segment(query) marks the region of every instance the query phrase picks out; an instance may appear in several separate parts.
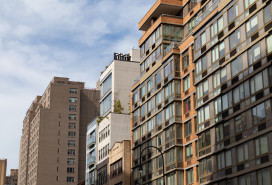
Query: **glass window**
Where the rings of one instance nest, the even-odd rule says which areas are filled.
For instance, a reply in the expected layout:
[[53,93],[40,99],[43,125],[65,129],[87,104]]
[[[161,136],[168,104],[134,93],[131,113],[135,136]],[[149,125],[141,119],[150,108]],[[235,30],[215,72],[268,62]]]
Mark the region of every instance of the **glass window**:
[[186,101],[185,99],[183,104],[184,106],[184,114],[190,113],[189,112],[191,109],[191,102],[190,97],[186,99]]
[[187,68],[189,65],[189,54],[188,49],[183,53],[182,54],[182,62],[183,70]]
[[157,93],[155,97],[156,105],[156,106],[160,104],[162,100],[161,97],[161,91]]
[[257,13],[256,15],[249,19],[250,20],[246,22],[246,26],[247,36],[248,37],[258,30],[258,22]]
[[156,125],[160,125],[162,122],[162,115],[160,111],[156,116]]
[[192,168],[186,171],[186,178],[187,184],[193,184],[194,183],[194,179],[193,168]]
[[270,177],[271,175],[270,168],[264,168],[264,169],[257,171],[257,173],[258,185],[270,185],[271,183],[271,177]]
[[167,106],[165,110],[165,120],[167,120],[173,116],[174,114],[174,105],[172,102],[172,104]]
[[245,9],[246,9],[257,0],[245,0],[244,4],[245,2]]
[[196,74],[198,74],[206,69],[207,69],[207,59],[205,55],[204,57],[198,60],[196,64]]
[[210,30],[211,28],[211,39],[213,37],[219,32],[223,29],[223,17],[222,15],[219,19],[212,24]]
[[230,45],[230,50],[231,50],[235,47],[240,43],[240,32],[239,27],[236,31],[231,34],[229,38],[230,40],[229,39]]
[[185,136],[187,136],[191,134],[192,132],[192,127],[191,120],[187,121],[184,125],[185,129]]
[[257,43],[248,50],[248,57],[249,65],[251,65],[255,62],[260,59],[260,48],[259,43]]
[[268,153],[268,145],[267,136],[262,136],[256,139],[255,140],[255,148],[256,156],[258,156]]
[[206,43],[206,32],[205,31],[201,34],[200,38],[201,36],[201,46],[204,46]]
[[245,144],[238,146],[236,152],[237,150],[237,162],[240,163],[246,160],[248,160],[248,146],[246,142]]
[[270,35],[267,39],[267,53],[268,53],[272,52],[272,35]]
[[251,185],[250,180],[250,174],[244,174],[246,175],[239,176],[238,179],[238,184],[241,185]]
[[255,92],[257,92],[262,89],[263,89],[263,85],[262,72],[259,73],[252,78],[250,80],[251,92],[252,96]]
[[191,159],[193,155],[192,144],[190,144],[185,147],[186,153],[186,160],[190,159],[190,157]]
[[271,10],[272,8],[271,4],[272,6],[271,2],[269,5],[264,8],[264,20],[266,25],[272,18],[272,11]]
[[241,54],[240,56],[231,62],[232,77],[233,77],[238,74],[238,73],[242,71],[242,67]]
[[188,75],[185,79],[184,77],[183,83],[183,87],[185,93],[190,87],[190,75]]
[[101,97],[103,97],[106,93],[110,91],[112,86],[112,74],[111,74],[101,83],[100,87],[101,85],[101,92],[100,90],[101,94]]
[[231,7],[228,11],[228,22],[231,23],[238,15],[238,3],[237,3]]
[[244,113],[240,115],[235,117],[234,119],[235,125],[235,129],[236,133],[238,133],[242,131],[246,128],[245,116]]
[[229,150],[230,151],[223,152],[217,155],[217,164],[218,170],[225,168],[229,166],[231,166],[232,162],[231,157],[231,151]]

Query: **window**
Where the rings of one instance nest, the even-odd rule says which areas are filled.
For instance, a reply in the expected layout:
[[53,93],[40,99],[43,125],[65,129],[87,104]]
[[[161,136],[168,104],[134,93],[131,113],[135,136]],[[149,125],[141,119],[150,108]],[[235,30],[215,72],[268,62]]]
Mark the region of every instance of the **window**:
[[189,53],[188,49],[183,53],[182,54],[182,65],[184,71],[189,65]]
[[67,164],[71,165],[69,164],[75,164],[75,159],[73,158],[68,158],[67,160]]
[[206,43],[206,32],[205,31],[200,35],[201,39],[201,46],[204,46]]
[[69,114],[69,120],[76,120],[77,118],[78,117],[74,114]]
[[244,0],[245,5],[245,9],[246,9],[257,0]]
[[67,168],[67,173],[74,173],[74,168],[69,168],[71,167]]
[[167,106],[165,110],[165,120],[167,120],[173,116],[174,114],[174,103],[172,103],[172,104]]
[[188,28],[189,27],[188,29],[190,33],[191,31],[195,26],[195,24],[196,16],[192,17],[194,18],[191,18],[188,24]]
[[209,105],[205,105],[207,106],[201,108],[198,112],[198,124],[199,124],[209,119],[210,118]]
[[108,96],[107,94],[107,97],[103,99],[103,101],[99,104],[101,105],[100,108],[100,115],[102,116],[108,112],[111,108],[112,104],[112,94],[111,92]]
[[194,176],[193,172],[193,168],[192,168],[186,171],[186,178],[187,184],[193,184],[194,182],[194,177],[192,176]]
[[238,15],[238,3],[235,4],[235,5],[231,7],[228,11],[228,22],[231,23]]
[[271,53],[272,51],[272,33],[267,39],[267,53]]
[[74,182],[74,177],[67,177],[67,182]]
[[152,108],[153,110],[154,104],[154,98],[151,98],[147,103],[147,112],[151,112]]
[[144,117],[146,113],[146,102],[145,104],[141,106],[140,111],[141,109],[141,117]]
[[221,44],[215,46],[212,50],[212,62],[214,62],[218,60],[218,59],[223,57],[225,54],[225,46],[223,41],[222,43],[219,43]]
[[153,86],[153,80],[152,79],[148,81],[147,84],[147,92],[150,92]]
[[190,157],[191,159],[193,155],[192,144],[190,144],[185,147],[186,153],[186,160],[190,159]]
[[175,139],[175,127],[173,126],[169,127],[165,132],[165,143],[167,143],[172,140]]
[[200,174],[198,175],[203,176],[212,172],[212,161],[210,156],[209,158],[203,159],[204,160],[200,161],[199,166],[199,172]]
[[259,91],[259,90],[263,89],[263,83],[262,72],[259,73],[252,78],[250,80],[251,93],[252,95]]
[[183,106],[184,104],[184,114],[188,114],[190,112],[191,108],[191,102],[190,97],[185,100],[184,101]]
[[157,93],[155,97],[156,105],[156,106],[160,104],[162,100],[161,95],[161,91]]
[[69,123],[69,129],[75,129],[76,127],[76,123]]
[[271,180],[270,173],[271,175],[270,168],[264,168],[264,169],[257,171],[257,175],[258,185],[269,185],[271,184]]
[[250,174],[244,174],[246,175],[239,176],[238,179],[238,184],[241,185],[251,185],[250,180],[251,182],[250,178]]
[[257,43],[248,50],[248,57],[249,65],[251,65],[255,62],[260,59],[260,48],[259,43]]
[[232,76],[233,77],[238,74],[238,73],[242,71],[242,67],[241,54],[240,56],[231,62],[231,66]]
[[160,111],[156,116],[156,125],[160,125],[162,122],[162,114]]
[[266,25],[272,18],[272,8],[271,4],[272,3],[268,4],[269,5],[264,8],[264,19]]
[[187,136],[191,134],[192,132],[192,127],[191,120],[187,121],[184,125],[185,129],[184,127],[185,131],[185,136]]
[[77,94],[77,89],[75,88],[70,88],[70,94]]
[[190,75],[188,75],[188,76],[184,78],[183,83],[183,89],[185,93],[190,87]]
[[121,174],[122,172],[122,158],[112,164],[110,166],[110,177],[112,178],[117,176]]
[[211,38],[212,38],[219,32],[223,29],[223,16],[222,16],[212,24],[210,30],[211,28]]
[[168,83],[166,87],[164,89],[164,97],[165,99],[173,94],[174,94],[174,82],[170,82],[172,83]]
[[68,155],[75,155],[75,150],[73,149],[68,149]]
[[69,102],[74,103],[78,102],[77,101],[77,98],[75,97],[70,97],[69,100]]
[[76,141],[72,140],[68,140],[68,147],[75,146],[76,145]]
[[257,13],[256,15],[249,19],[246,23],[246,27],[247,37],[248,37],[250,36],[258,30],[258,22]]
[[237,150],[237,162],[240,163],[246,160],[248,160],[248,146],[246,142],[245,144],[238,146],[236,152]]
[[254,124],[258,124],[264,121],[266,117],[265,114],[265,108],[264,103],[262,103],[256,106],[257,107],[252,108],[252,115]]
[[206,54],[203,58],[199,59],[196,63],[196,74],[198,74],[206,69],[207,69],[207,59]]
[[111,90],[112,84],[112,74],[109,74],[106,78],[100,85],[100,96],[101,98],[105,95]]
[[176,152],[175,148],[174,148],[170,150],[166,153],[166,164],[167,166],[175,162],[176,160],[175,152]]
[[160,83],[161,82],[161,78],[162,74],[161,71],[159,72],[155,75],[155,83],[156,85]]
[[77,106],[75,106],[69,105],[69,111],[76,111],[77,110]]
[[262,136],[256,139],[255,140],[255,148],[256,156],[260,156],[264,154],[268,153],[268,143],[267,136]]
[[76,132],[69,131],[68,133],[68,137],[72,138],[75,137],[76,133]]
[[133,95],[133,104],[137,102],[139,100],[138,91],[136,91]]
[[147,126],[147,131],[149,132],[155,127],[155,123],[153,118],[149,120],[148,119]]
[[237,29],[231,34],[229,38],[230,40],[229,39],[230,45],[230,50],[231,50],[237,46],[240,42],[240,32],[239,28]]
[[229,166],[231,166],[232,163],[231,158],[231,151],[229,150],[230,151],[223,152],[217,155],[217,166],[218,170],[225,168]]
[[242,131],[246,128],[245,115],[245,113],[243,113],[240,115],[235,117],[234,119],[235,125],[235,129],[236,133],[238,133]]
[[140,88],[141,97],[144,97],[146,93],[145,85]]
[[199,148],[200,150],[210,145],[211,144],[210,133],[210,129],[209,131],[203,132],[199,137],[199,141],[198,139],[199,144]]
[[222,124],[217,127],[216,128],[216,142],[218,142],[224,139],[225,139],[229,138],[230,134],[230,129],[229,122],[225,122],[227,123]]
[[173,72],[173,66],[172,65],[173,61],[169,62],[164,68],[164,77],[166,77]]

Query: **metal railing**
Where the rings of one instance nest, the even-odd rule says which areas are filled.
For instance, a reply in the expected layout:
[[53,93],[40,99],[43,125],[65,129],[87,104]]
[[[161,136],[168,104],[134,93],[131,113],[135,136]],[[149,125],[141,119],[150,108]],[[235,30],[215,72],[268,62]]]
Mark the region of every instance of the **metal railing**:
[[96,141],[96,137],[94,136],[90,137],[89,137],[87,141],[87,144],[88,146],[95,143]]
[[91,157],[87,159],[87,165],[90,165],[96,163],[96,156],[91,156]]
[[178,44],[174,42],[172,42],[164,51],[164,56],[165,56],[173,49],[178,47]]
[[205,11],[197,18],[196,19],[195,25],[197,25],[201,23],[214,9],[218,7],[218,2],[217,0],[214,4]]

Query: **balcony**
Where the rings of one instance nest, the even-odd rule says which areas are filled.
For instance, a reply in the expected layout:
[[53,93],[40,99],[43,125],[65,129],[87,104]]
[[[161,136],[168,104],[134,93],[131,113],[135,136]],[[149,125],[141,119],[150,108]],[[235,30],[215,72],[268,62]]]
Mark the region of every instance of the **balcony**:
[[87,139],[87,146],[90,148],[94,147],[96,143],[96,137],[94,136],[90,137]]
[[172,42],[164,51],[164,56],[166,56],[171,50],[175,48],[176,49],[178,49],[178,44],[174,42]]
[[217,1],[204,12],[198,17],[196,18],[195,25],[199,25],[208,15],[218,7],[218,1]]
[[90,169],[91,168],[95,165],[96,161],[96,156],[92,156],[88,158],[87,161],[87,165]]
[[155,21],[157,19],[163,14],[173,15],[175,16],[182,10],[183,2],[179,0],[170,0],[172,1],[166,0],[157,0],[157,1],[151,8],[138,24],[139,30],[146,31],[148,30],[151,25],[151,23]]

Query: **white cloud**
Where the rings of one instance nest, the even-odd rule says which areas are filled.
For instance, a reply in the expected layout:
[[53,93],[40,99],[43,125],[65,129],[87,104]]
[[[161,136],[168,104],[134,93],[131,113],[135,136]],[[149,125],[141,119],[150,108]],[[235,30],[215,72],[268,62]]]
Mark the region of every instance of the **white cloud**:
[[0,9],[0,79],[1,86],[0,93],[0,110],[3,120],[1,121],[0,140],[5,142],[0,142],[0,148],[5,148],[0,154],[0,158],[4,157],[8,159],[8,168],[18,168],[19,146],[22,124],[26,111],[34,99],[36,95],[41,95],[54,75],[55,76],[64,76],[76,81],[85,81],[87,87],[95,87],[95,84],[104,66],[111,62],[113,57],[113,52],[128,52],[130,48],[137,47],[138,40],[140,36],[137,25],[141,18],[156,0],[56,0],[12,0],[1,4]]

